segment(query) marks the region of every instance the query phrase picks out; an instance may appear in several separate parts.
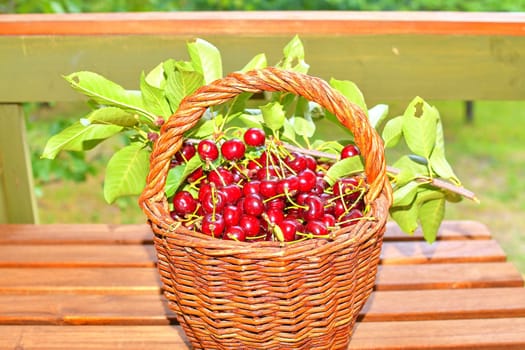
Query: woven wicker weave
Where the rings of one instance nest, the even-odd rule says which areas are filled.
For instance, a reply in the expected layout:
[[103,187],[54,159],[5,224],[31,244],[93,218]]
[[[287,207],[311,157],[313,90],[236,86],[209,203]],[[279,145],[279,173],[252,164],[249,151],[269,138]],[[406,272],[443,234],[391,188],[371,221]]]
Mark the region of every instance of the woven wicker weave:
[[[243,73],[235,73],[201,88],[192,95],[183,100],[178,110],[163,126],[152,153],[150,171],[140,203],[149,219],[155,235],[154,241],[158,257],[159,270],[169,304],[195,349],[343,349],[347,347],[358,314],[373,288],[391,196],[391,190],[386,174],[382,141],[370,125],[362,110],[348,101],[321,79],[298,73],[270,68]],[[281,246],[280,242],[259,242],[249,243],[220,240],[181,227],[170,217],[167,200],[163,191],[171,159],[181,146],[183,133],[193,128],[208,107],[226,102],[243,92],[259,93],[263,91],[288,91],[316,102],[337,116],[340,122],[352,131],[365,161],[365,171],[369,188],[365,200],[370,206],[369,219],[336,232],[333,240],[313,239]]]

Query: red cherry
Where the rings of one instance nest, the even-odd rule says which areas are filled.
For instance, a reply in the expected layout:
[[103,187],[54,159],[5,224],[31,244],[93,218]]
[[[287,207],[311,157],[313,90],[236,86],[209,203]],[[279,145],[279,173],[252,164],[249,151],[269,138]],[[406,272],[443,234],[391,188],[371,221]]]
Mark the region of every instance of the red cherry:
[[224,231],[225,225],[223,217],[219,214],[206,214],[202,220],[202,232],[213,237],[220,237],[223,231]]
[[205,213],[221,213],[223,210],[226,203],[225,195],[221,191],[217,190],[213,190],[205,193],[202,199],[200,199],[202,207]]
[[182,215],[193,213],[197,207],[197,202],[189,192],[185,191],[179,191],[174,195],[173,200],[174,209],[177,214]]
[[341,159],[343,159],[356,156],[360,154],[360,151],[358,147],[352,144],[349,144],[344,147],[343,148],[340,153]]
[[285,200],[282,198],[274,198],[266,202],[266,206],[267,210],[275,209],[283,212],[286,206]]
[[302,171],[307,168],[307,163],[306,159],[302,154],[295,152],[289,156],[285,159],[285,163],[296,173],[298,173]]
[[334,227],[336,223],[336,220],[334,216],[330,214],[326,213],[325,213],[321,219],[322,222],[328,227]]
[[239,226],[245,231],[247,237],[254,237],[259,235],[261,229],[260,220],[254,216],[245,214],[243,215],[242,215],[239,222]]
[[303,155],[306,161],[306,167],[311,170],[315,172],[317,167],[317,162],[314,157],[313,157],[309,155]]
[[194,145],[184,142],[180,150],[176,153],[175,158],[177,161],[182,162],[186,162],[190,160],[196,153],[196,150]]
[[264,131],[262,129],[256,128],[250,128],[245,131],[245,132],[243,137],[244,141],[247,145],[255,147],[259,147],[264,145],[266,136]]
[[219,155],[219,151],[214,141],[210,140],[201,140],[198,145],[197,150],[198,153],[201,159],[204,160],[213,161],[217,159]]
[[339,223],[341,227],[345,227],[355,225],[359,220],[359,219],[363,217],[363,213],[358,209],[353,208],[346,214],[341,218]]
[[250,194],[259,194],[260,188],[260,181],[255,180],[253,181],[247,182],[243,187],[243,192],[245,196],[249,195]]
[[278,225],[282,232],[285,241],[289,242],[292,241],[296,240],[297,226],[295,220],[290,219],[286,219],[279,223]]
[[346,178],[340,179],[335,183],[333,187],[333,191],[334,195],[339,197],[343,196],[347,200],[354,201],[360,196],[360,192],[358,187],[359,181],[355,176],[350,178]]
[[303,214],[303,218],[307,221],[321,219],[324,214],[324,210],[323,201],[318,197],[314,195],[311,195],[305,199],[305,203],[304,204],[308,208],[304,210]]
[[284,220],[284,212],[277,209],[268,209],[266,213],[267,217],[269,222],[273,224],[277,224],[277,225]]
[[231,171],[230,171],[223,167],[218,167],[210,172],[207,177],[207,178],[210,183],[214,183],[217,187],[225,186],[233,183],[234,181],[234,177]]
[[198,180],[204,176],[204,172],[202,168],[200,167],[194,171],[187,177],[187,181],[190,183],[198,181]]
[[242,216],[242,211],[239,207],[232,205],[227,205],[223,210],[222,216],[223,216],[226,226],[234,226],[238,224],[240,220],[241,214]]
[[246,240],[246,234],[243,229],[239,226],[229,226],[231,227],[227,227],[222,236],[223,240],[232,240],[239,241],[241,242]]
[[304,192],[309,192],[315,187],[317,179],[316,174],[311,170],[307,168],[298,174],[299,184],[298,182],[298,187],[299,191]]
[[260,185],[259,191],[262,196],[266,198],[274,197],[277,193],[277,189],[278,181],[274,178],[269,179],[261,180]]
[[221,188],[220,190],[225,196],[226,203],[231,204],[236,204],[238,201],[242,196],[242,191],[241,187],[236,184],[231,184]]
[[278,184],[278,192],[279,194],[288,192],[289,193],[293,193],[298,190],[299,184],[299,180],[297,176],[292,175],[284,179],[281,179]]
[[244,157],[246,148],[244,144],[241,140],[237,139],[231,139],[224,142],[221,147],[221,152],[224,158],[230,161],[235,161],[239,160]]
[[243,207],[245,213],[249,215],[257,216],[261,215],[264,211],[265,207],[263,201],[259,195],[255,194],[250,194],[244,198],[244,202]]
[[327,226],[322,221],[316,220],[311,220],[313,221],[308,221],[305,227],[305,232],[313,234],[315,236],[319,236],[326,235],[328,232]]

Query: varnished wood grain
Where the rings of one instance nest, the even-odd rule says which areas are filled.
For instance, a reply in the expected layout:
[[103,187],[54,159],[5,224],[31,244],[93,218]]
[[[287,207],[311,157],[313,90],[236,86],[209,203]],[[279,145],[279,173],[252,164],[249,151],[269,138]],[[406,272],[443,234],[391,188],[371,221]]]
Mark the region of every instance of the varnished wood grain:
[[231,35],[233,26],[239,33],[248,34],[325,34],[400,34],[411,33],[422,34],[477,35],[490,34],[525,35],[525,29],[522,24],[525,20],[525,15],[518,13],[509,14],[499,13],[424,12],[367,12],[333,11],[286,11],[218,12],[209,12],[130,13],[92,14],[49,14],[5,15],[0,18],[0,33],[6,35],[68,35],[127,34],[188,34],[192,35],[207,34],[221,35],[226,34]]
[[[379,350],[404,349],[408,350],[433,349],[523,349],[525,345],[525,318],[470,319],[466,328],[464,320],[413,321],[399,322],[362,322],[357,324],[348,350]],[[9,325],[0,327],[0,348],[11,349],[19,347],[27,350],[42,349],[118,349],[143,350],[190,349],[182,330],[177,326],[43,326]]]
[[[151,244],[153,239],[153,233],[147,224],[123,225],[91,224],[48,224],[44,225],[26,224],[2,224],[0,228],[0,244],[20,245],[29,244],[34,245],[43,244]],[[491,235],[486,226],[476,221],[461,220],[459,221],[444,221],[438,232],[438,240],[455,240],[490,239]],[[395,222],[388,222],[385,234],[385,241],[403,241],[424,240],[421,231],[417,230],[414,235],[409,235],[401,231]]]
[[[56,294],[0,294],[0,324],[51,324],[92,325],[102,324],[123,325],[127,324],[142,325],[160,325],[175,322],[175,315],[169,308],[163,296],[155,293],[126,295],[122,294],[88,294],[80,296],[72,294]],[[373,293],[360,314],[359,320],[364,322],[422,320],[525,317],[525,288],[482,288],[480,289],[461,289],[447,291],[445,300],[443,290],[389,291],[378,291]]]

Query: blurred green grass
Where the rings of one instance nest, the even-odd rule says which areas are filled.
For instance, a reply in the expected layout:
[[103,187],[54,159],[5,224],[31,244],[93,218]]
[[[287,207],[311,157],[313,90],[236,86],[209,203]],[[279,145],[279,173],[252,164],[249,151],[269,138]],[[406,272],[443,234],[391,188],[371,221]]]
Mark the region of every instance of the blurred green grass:
[[[447,102],[433,101],[440,111],[443,122],[446,141],[446,155],[464,186],[476,193],[480,204],[465,200],[460,203],[447,205],[446,219],[478,220],[486,225],[512,261],[524,275],[525,273],[525,198],[525,102],[482,101],[474,103],[474,121],[469,124],[465,122],[465,103],[460,101]],[[109,157],[120,144],[118,139],[103,144],[85,158],[95,168],[92,175],[88,174],[85,181],[78,182],[54,178],[47,182],[37,182],[39,211],[41,223],[144,223],[145,217],[136,204],[136,198],[122,199],[112,206],[104,202],[102,189],[103,181],[103,169]],[[51,129],[56,126],[57,120],[81,118],[88,110],[87,106],[77,104],[57,105],[52,108],[35,108],[28,117],[28,135],[31,152],[41,152]],[[390,103],[390,117],[401,114],[406,104]],[[48,160],[35,160],[33,168],[49,167]],[[63,163],[72,162],[66,157],[62,157],[57,161]],[[388,154],[388,158],[395,156],[394,152]]]

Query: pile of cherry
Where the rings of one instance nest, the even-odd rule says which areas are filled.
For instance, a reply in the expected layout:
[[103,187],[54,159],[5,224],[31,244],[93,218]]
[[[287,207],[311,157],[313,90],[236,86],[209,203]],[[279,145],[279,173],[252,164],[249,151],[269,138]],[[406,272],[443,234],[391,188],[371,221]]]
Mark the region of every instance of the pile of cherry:
[[[242,134],[243,140],[233,138],[220,142],[208,139],[197,142],[185,142],[172,161],[172,166],[178,166],[196,156],[200,157],[203,165],[191,173],[185,180],[185,189],[176,192],[171,200],[173,205],[170,216],[188,228],[217,238],[241,241],[294,241],[312,238],[328,238],[334,230],[354,224],[363,217],[364,204],[363,199],[366,188],[363,178],[359,176],[337,179],[331,187],[325,180],[326,172],[331,164],[299,151],[290,151],[271,138],[267,138],[263,130],[251,127]],[[359,149],[353,145],[346,145],[341,152],[340,159],[359,155]]]

